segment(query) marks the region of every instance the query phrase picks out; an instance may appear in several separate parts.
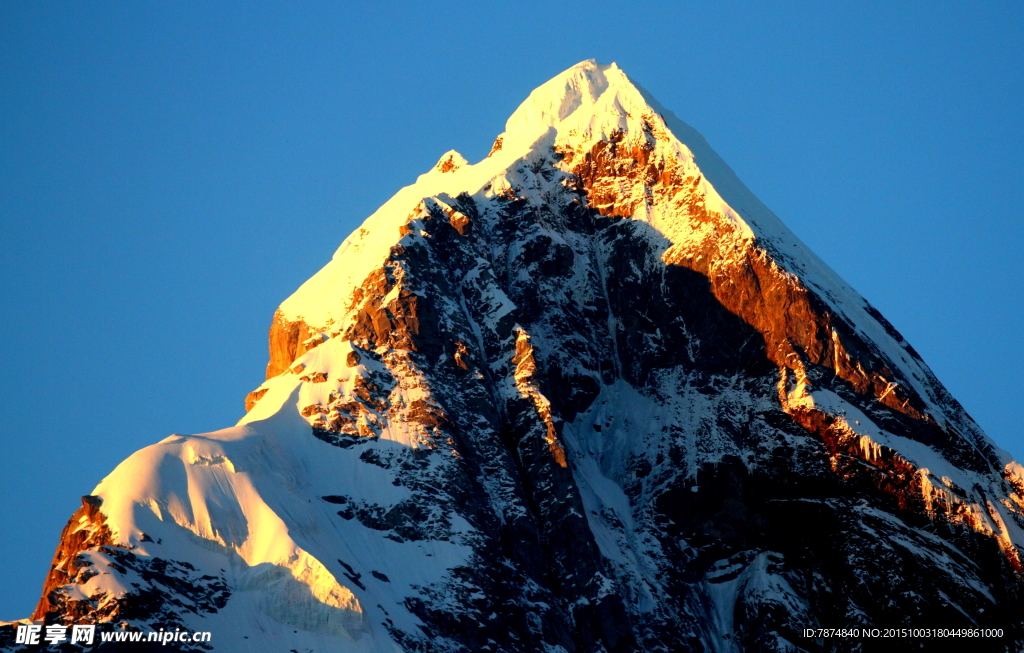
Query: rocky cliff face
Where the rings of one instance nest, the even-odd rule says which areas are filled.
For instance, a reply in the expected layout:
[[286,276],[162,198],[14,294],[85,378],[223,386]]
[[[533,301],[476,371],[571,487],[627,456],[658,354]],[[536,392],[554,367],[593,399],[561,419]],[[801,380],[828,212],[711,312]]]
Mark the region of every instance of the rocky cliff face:
[[68,623],[86,619],[137,628],[158,624],[213,631],[216,650],[461,651],[755,651],[882,650],[893,642],[803,638],[803,628],[980,627],[1003,628],[1004,638],[972,641],[977,650],[1016,650],[1024,640],[1021,570],[1024,470],[990,442],[891,325],[809,251],[747,190],[695,132],[655,102],[616,67],[579,63],[536,90],[514,114],[486,160],[471,166],[455,152],[387,203],[342,245],[331,262],[282,305],[272,320],[268,380],[246,399],[248,413],[236,427],[204,435],[171,437],[132,456],[99,485],[65,531],[36,616]]

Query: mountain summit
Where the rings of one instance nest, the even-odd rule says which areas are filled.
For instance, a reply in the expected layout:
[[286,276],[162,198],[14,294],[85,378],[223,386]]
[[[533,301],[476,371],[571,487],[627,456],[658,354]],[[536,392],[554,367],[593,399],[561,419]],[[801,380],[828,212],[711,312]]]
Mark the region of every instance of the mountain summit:
[[881,650],[893,640],[806,638],[804,628],[996,628],[1004,636],[972,640],[972,650],[1016,650],[1023,641],[1024,469],[987,438],[890,323],[801,243],[742,183],[701,137],[613,65],[577,64],[536,89],[512,115],[485,159],[472,165],[454,150],[387,202],[344,241],[330,262],[282,303],[272,319],[267,380],[246,397],[247,415],[234,427],[199,435],[173,435],[132,455],[99,484],[66,526],[34,618],[51,623],[109,623],[123,629],[178,628],[211,632],[216,651],[474,652],[781,651]]

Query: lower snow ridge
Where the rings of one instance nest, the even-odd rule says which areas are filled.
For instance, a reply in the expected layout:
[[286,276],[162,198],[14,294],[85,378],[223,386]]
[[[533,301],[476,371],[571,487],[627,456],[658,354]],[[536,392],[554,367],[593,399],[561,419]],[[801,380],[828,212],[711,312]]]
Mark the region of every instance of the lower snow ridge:
[[[389,472],[358,460],[358,453],[329,445],[309,436],[309,426],[295,410],[285,410],[273,417],[207,434],[171,437],[133,454],[95,488],[113,538],[113,546],[84,552],[99,573],[82,586],[89,595],[75,597],[97,602],[145,591],[147,584],[161,592],[176,588],[171,580],[155,582],[108,558],[107,551],[132,553],[125,558],[158,562],[171,556],[188,570],[188,578],[212,579],[231,590],[223,609],[196,615],[174,609],[187,627],[209,631],[226,639],[257,634],[263,641],[251,650],[274,649],[277,644],[343,647],[344,651],[392,651],[395,647],[386,627],[416,628],[416,619],[402,608],[405,597],[443,577],[451,568],[463,562],[469,549],[453,542],[399,542],[354,520],[340,520],[331,501],[342,487],[354,501],[387,506],[409,499],[410,491],[395,484]],[[378,447],[402,447],[400,443],[383,440]],[[415,557],[418,561],[415,570],[402,562]],[[418,548],[429,547],[426,559]],[[376,606],[368,616],[366,606]]]
[[315,557],[294,542],[285,523],[263,499],[244,463],[237,462],[236,455],[265,437],[246,427],[236,427],[205,435],[172,436],[131,456],[96,488],[117,543],[132,548],[136,554],[159,556],[163,548],[176,539],[175,554],[199,546],[207,551],[189,559],[213,563],[203,565],[204,571],[221,571],[235,592],[258,592],[261,611],[277,621],[309,631],[358,638],[368,631],[364,611],[358,599]]

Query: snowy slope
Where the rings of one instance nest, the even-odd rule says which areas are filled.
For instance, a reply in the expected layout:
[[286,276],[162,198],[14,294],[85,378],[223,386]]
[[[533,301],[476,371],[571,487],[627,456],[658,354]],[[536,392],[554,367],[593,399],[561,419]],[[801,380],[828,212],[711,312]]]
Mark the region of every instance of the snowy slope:
[[472,165],[454,151],[383,205],[343,242],[329,263],[280,305],[272,323],[270,377],[248,397],[249,413],[235,427],[199,435],[176,435],[134,454],[102,481],[67,527],[36,618],[212,630],[216,650],[458,651],[819,650],[800,634],[808,626],[960,625],[1004,628],[1008,635],[990,650],[1020,640],[1024,469],[993,446],[898,333],[759,202],[695,131],[662,107],[615,66],[585,61],[538,87],[512,115],[487,158]]

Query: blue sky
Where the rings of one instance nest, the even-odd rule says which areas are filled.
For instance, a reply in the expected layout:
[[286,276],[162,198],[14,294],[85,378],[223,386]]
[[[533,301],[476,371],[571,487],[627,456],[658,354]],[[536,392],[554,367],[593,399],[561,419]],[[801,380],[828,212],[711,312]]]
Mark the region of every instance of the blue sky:
[[484,157],[507,117],[534,87],[582,59],[613,61],[703,135],[755,193],[828,263],[883,312],[999,446],[1024,459],[1024,435],[1018,419],[1024,350],[1022,183],[1024,176],[1024,8],[1019,2],[697,3],[533,2],[360,5],[353,3],[82,3],[0,2],[0,366],[0,442],[5,456],[0,486],[0,620],[24,617],[36,601],[61,529],[83,495],[129,454],[172,433],[204,432],[231,425],[243,414],[243,397],[264,379],[267,328],[275,307],[328,259],[341,240],[386,199],[454,147],[472,161]]

